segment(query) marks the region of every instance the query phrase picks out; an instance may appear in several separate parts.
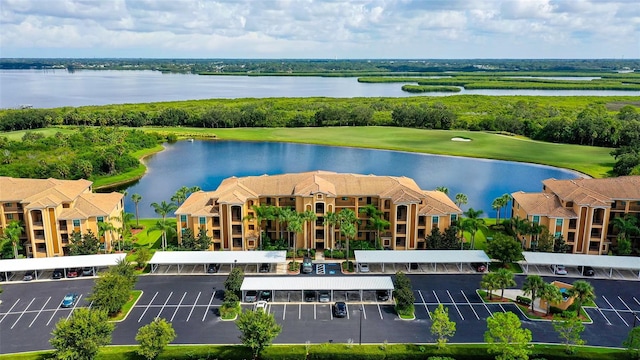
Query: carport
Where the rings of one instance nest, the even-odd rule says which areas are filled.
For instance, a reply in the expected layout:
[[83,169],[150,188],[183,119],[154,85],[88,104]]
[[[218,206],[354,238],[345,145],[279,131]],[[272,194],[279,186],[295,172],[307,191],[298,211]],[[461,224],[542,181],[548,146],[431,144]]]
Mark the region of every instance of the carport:
[[152,274],[156,271],[159,265],[176,265],[179,273],[184,265],[197,265],[202,264],[205,271],[208,264],[229,264],[232,266],[250,264],[256,264],[257,272],[261,263],[266,263],[271,264],[286,263],[286,251],[157,251],[150,261]]
[[95,275],[95,268],[100,267],[114,266],[125,258],[126,254],[96,254],[94,255],[85,255],[39,258],[7,259],[0,261],[0,272],[4,273],[6,281],[8,281],[8,272],[17,272],[34,271],[35,279],[38,280],[38,271],[58,269],[58,268],[65,269],[65,277],[67,268],[75,268],[92,267]]
[[525,260],[520,262],[525,272],[528,273],[530,264],[537,265],[562,265],[575,267],[582,266],[590,266],[596,268],[609,269],[609,277],[612,277],[613,269],[618,269],[629,270],[633,272],[638,272],[638,278],[640,279],[640,257],[622,256],[590,255],[582,254],[547,253],[545,252],[522,252]]
[[363,301],[363,291],[376,290],[386,290],[391,300],[394,287],[390,276],[364,276],[352,277],[348,276],[340,277],[326,277],[322,276],[306,277],[299,277],[281,276],[279,277],[245,277],[241,286],[242,296],[244,300],[247,291],[271,290],[274,298],[276,291],[300,291],[303,297],[304,291],[330,291],[331,301],[333,301],[333,291],[351,291],[358,290],[360,295],[360,301]]
[[354,250],[356,263],[376,263],[382,265],[383,272],[385,264],[401,264],[405,264],[408,271],[410,272],[410,263],[425,264],[432,264],[435,272],[438,264],[456,264],[461,272],[463,264],[478,263],[484,263],[488,265],[491,261],[484,251],[480,250],[408,250],[400,251],[378,250]]

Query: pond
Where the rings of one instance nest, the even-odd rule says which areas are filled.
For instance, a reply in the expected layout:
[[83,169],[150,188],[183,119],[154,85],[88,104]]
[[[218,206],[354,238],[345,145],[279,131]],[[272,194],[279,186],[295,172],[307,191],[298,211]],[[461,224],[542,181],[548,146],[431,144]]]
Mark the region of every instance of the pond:
[[512,162],[392,151],[286,143],[221,141],[197,141],[182,141],[167,145],[164,151],[147,158],[148,173],[138,182],[127,188],[129,196],[125,202],[126,211],[134,214],[135,208],[130,199],[130,194],[139,193],[143,198],[139,205],[140,217],[156,217],[149,203],[168,201],[178,188],[185,186],[198,186],[207,191],[215,190],[223,179],[233,176],[239,177],[323,170],[348,173],[402,176],[413,178],[423,190],[432,190],[440,186],[447,187],[452,198],[458,193],[465,193],[470,201],[461,207],[465,210],[469,208],[482,209],[486,216],[495,217],[496,213],[491,208],[492,200],[503,194],[518,191],[542,191],[541,181],[548,178],[565,179],[581,177],[577,172],[546,166]]

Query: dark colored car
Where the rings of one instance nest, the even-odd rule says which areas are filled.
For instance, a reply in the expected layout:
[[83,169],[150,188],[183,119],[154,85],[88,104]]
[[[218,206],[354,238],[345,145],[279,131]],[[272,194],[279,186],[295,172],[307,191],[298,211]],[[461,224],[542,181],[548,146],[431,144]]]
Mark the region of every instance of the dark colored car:
[[216,273],[218,272],[218,268],[217,264],[209,264],[207,268],[207,273],[212,274],[212,273]]
[[251,303],[257,301],[257,297],[258,295],[257,291],[247,291],[245,295],[245,302]]
[[333,306],[333,312],[334,316],[338,318],[342,318],[347,316],[347,312],[346,303],[342,302],[335,302]]
[[14,274],[11,272],[4,272],[0,273],[0,281],[6,281],[11,278],[11,276]]
[[419,269],[419,267],[417,263],[410,263],[410,268],[411,270],[415,270]]
[[264,290],[260,292],[260,296],[259,300],[264,301],[271,301],[272,297],[272,292],[268,290]]
[[595,272],[593,268],[589,266],[584,266],[582,272],[583,276],[594,276],[595,274]]
[[67,270],[66,278],[73,278],[78,277],[78,270],[74,268],[71,268]]
[[34,271],[26,271],[23,277],[23,281],[30,281],[34,279]]
[[68,308],[73,307],[78,297],[78,294],[74,293],[68,293],[63,299],[62,304],[61,302],[61,307],[66,308]]
[[486,264],[482,263],[472,263],[471,265],[476,272],[485,272],[486,270]]
[[270,272],[270,264],[266,263],[262,263],[260,266],[259,271],[261,273],[266,273]]
[[60,279],[64,277],[64,270],[62,269],[55,269],[52,274],[52,278],[55,279]]
[[376,291],[376,296],[378,301],[388,301],[389,299],[388,291],[384,290],[380,290]]
[[309,302],[314,302],[316,299],[316,292],[314,291],[305,291],[304,294],[304,301]]
[[302,272],[306,274],[312,273],[313,271],[313,267],[312,263],[311,258],[307,257],[304,257],[302,265]]

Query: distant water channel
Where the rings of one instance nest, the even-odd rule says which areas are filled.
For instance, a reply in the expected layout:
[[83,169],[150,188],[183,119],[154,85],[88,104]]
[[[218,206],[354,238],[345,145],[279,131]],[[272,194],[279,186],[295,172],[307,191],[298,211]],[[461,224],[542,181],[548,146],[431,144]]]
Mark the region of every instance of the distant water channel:
[[552,96],[640,96],[640,91],[576,90],[463,90],[458,93],[429,93],[415,94],[402,91],[400,83],[382,83],[370,84],[357,82],[357,78],[318,77],[256,76],[206,76],[187,74],[166,74],[156,71],[140,71],[90,70],[70,72],[66,70],[1,70],[0,75],[0,108],[10,108],[27,105],[39,108],[173,101],[219,98],[313,97],[334,97],[338,98],[369,97],[448,96],[472,94],[498,96],[519,95]]
[[[265,174],[269,175],[321,170],[349,173],[402,176],[413,178],[422,189],[431,190],[439,186],[447,187],[452,198],[457,193],[465,193],[470,201],[463,209],[471,208],[484,210],[486,216],[495,217],[495,212],[490,208],[493,199],[503,194],[518,191],[542,191],[541,181],[548,178],[567,179],[581,177],[576,172],[545,166],[511,162],[391,151],[300,144],[223,141],[196,141],[192,142],[184,141],[167,145],[165,150],[147,159],[148,173],[137,183],[127,188],[128,194],[139,193],[143,199],[139,205],[140,217],[156,217],[149,204],[153,202],[169,201],[174,192],[182,186],[199,186],[206,191],[214,190],[227,177],[255,176]],[[135,213],[134,205],[128,197],[125,211]]]

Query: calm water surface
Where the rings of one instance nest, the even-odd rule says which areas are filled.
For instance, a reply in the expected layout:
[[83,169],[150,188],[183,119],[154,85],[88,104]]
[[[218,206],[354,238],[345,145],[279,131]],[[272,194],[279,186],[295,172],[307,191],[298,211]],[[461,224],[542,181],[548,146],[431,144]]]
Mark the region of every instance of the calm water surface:
[[76,71],[72,73],[65,70],[1,70],[0,75],[0,108],[16,107],[22,105],[30,105],[39,108],[152,102],[218,98],[312,97],[333,97],[340,98],[365,97],[451,96],[469,94],[501,96],[508,95],[563,96],[640,96],[640,91],[557,90],[463,90],[458,93],[433,93],[413,94],[401,91],[401,84],[394,83],[370,84],[358,83],[356,78],[293,77],[259,76],[204,76],[188,74],[166,74],[156,71]]
[[199,186],[206,191],[214,190],[224,178],[301,172],[317,170],[324,170],[349,173],[401,176],[413,178],[421,188],[427,190],[442,186],[448,187],[450,196],[460,192],[468,195],[469,203],[462,207],[464,211],[470,207],[484,210],[485,214],[495,218],[495,212],[490,208],[493,199],[503,194],[521,190],[526,191],[542,191],[541,181],[548,178],[566,179],[580,177],[578,173],[551,167],[501,161],[364,149],[281,143],[266,143],[223,141],[183,141],[165,146],[166,150],[147,159],[148,173],[136,184],[129,187],[126,208],[127,212],[135,213],[135,206],[130,200],[130,194],[137,193],[144,197],[139,206],[140,217],[156,217],[149,204],[153,202],[169,201],[174,192],[182,186]]

